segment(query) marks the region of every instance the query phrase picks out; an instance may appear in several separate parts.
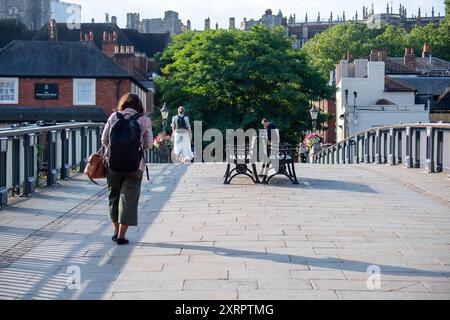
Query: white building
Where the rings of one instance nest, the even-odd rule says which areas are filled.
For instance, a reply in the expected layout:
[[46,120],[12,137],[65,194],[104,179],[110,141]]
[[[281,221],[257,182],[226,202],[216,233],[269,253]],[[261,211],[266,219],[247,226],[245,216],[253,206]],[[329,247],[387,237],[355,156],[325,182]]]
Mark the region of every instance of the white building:
[[56,20],[57,23],[66,23],[72,25],[79,25],[81,22],[81,5],[73,4],[64,2],[57,0],[52,0],[51,5],[52,19]]
[[365,59],[356,59],[352,62],[343,59],[336,69],[336,84],[338,88],[336,95],[336,138],[338,142],[354,134],[368,129],[372,127],[405,123],[429,122],[429,111],[424,104],[415,104],[415,90],[385,75],[385,61],[369,61]]

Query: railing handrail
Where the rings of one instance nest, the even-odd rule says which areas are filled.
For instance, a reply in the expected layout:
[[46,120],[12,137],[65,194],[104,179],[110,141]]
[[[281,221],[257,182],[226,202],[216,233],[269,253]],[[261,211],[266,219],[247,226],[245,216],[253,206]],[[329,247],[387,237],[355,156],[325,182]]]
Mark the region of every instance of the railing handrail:
[[321,150],[319,153],[326,151],[328,149],[334,148],[338,145],[353,139],[356,137],[364,135],[368,133],[385,130],[395,129],[416,128],[424,128],[424,129],[428,128],[449,129],[450,131],[450,123],[416,123],[412,124],[398,124],[385,126],[375,127],[362,131],[353,134],[345,139],[338,142],[326,148]]
[[55,131],[67,129],[73,129],[87,127],[97,127],[104,126],[104,123],[82,122],[78,122],[74,123],[62,123],[54,125],[46,126],[34,126],[26,127],[12,128],[9,130],[0,130],[0,138],[5,137],[12,137],[29,134],[36,133],[41,133],[51,131]]
[[434,172],[450,172],[450,158],[448,154],[448,150],[450,135],[450,123],[412,123],[408,124],[398,124],[371,128],[354,134],[347,138],[329,147],[323,149],[314,155],[314,162],[325,164],[347,164],[370,163],[396,165],[402,163],[408,168],[425,168],[429,173]]

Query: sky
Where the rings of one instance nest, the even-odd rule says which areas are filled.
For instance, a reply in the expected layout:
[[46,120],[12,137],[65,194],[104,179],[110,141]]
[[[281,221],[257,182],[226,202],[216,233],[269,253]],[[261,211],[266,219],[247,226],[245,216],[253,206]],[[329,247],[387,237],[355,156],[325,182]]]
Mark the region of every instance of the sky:
[[64,1],[82,5],[82,22],[90,22],[93,17],[97,23],[105,21],[105,12],[112,16],[117,16],[119,27],[126,27],[126,12],[139,12],[141,18],[162,18],[165,11],[172,10],[177,12],[184,25],[189,18],[193,29],[203,30],[204,26],[204,20],[210,16],[212,28],[217,22],[221,28],[228,28],[230,17],[235,17],[237,27],[244,17],[258,19],[263,15],[265,10],[269,8],[277,14],[280,8],[284,15],[296,14],[297,21],[303,21],[307,11],[309,19],[316,20],[319,10],[322,18],[328,18],[332,10],[335,17],[345,11],[347,19],[351,18],[357,9],[360,17],[363,5],[370,8],[373,2],[376,13],[385,12],[387,3],[392,4],[394,13],[398,13],[399,5],[404,5],[408,11],[408,16],[412,13],[416,14],[420,5],[423,17],[427,13],[431,16],[431,7],[434,6],[436,15],[440,12],[444,16],[444,0],[336,0],[254,0],[120,0],[64,0]]

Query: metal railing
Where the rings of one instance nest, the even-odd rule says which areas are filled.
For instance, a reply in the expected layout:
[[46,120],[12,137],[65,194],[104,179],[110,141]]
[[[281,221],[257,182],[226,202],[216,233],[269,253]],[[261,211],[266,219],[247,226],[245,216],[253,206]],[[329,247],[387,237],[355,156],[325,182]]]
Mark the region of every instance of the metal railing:
[[424,168],[428,173],[437,172],[445,172],[450,173],[450,124],[431,123],[433,124],[417,124],[397,125],[373,128],[363,132],[358,133],[330,147],[322,150],[314,156],[314,162],[322,164],[352,164],[365,163],[388,164],[393,165],[402,164],[406,167],[411,168]]
[[150,163],[170,163],[172,162],[171,157],[171,152],[168,148],[167,150],[162,149],[158,149],[154,147],[152,147],[152,148],[148,150],[147,157],[147,162]]
[[6,205],[10,196],[29,196],[35,193],[36,188],[44,185],[55,186],[58,179],[68,179],[72,174],[83,172],[86,166],[89,155],[101,148],[101,135],[105,124],[99,123],[78,123],[73,122],[46,126],[34,125],[0,130],[0,209]]

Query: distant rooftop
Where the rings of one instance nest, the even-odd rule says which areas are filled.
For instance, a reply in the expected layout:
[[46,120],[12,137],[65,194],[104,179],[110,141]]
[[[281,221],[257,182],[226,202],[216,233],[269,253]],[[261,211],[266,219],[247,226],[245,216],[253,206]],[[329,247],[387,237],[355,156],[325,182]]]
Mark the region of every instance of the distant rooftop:
[[44,41],[25,41],[15,40],[8,45],[0,50],[0,76],[38,76],[63,77],[126,78],[130,76],[123,68],[115,63],[105,55],[95,46],[88,42],[68,42],[60,41],[56,42]]

